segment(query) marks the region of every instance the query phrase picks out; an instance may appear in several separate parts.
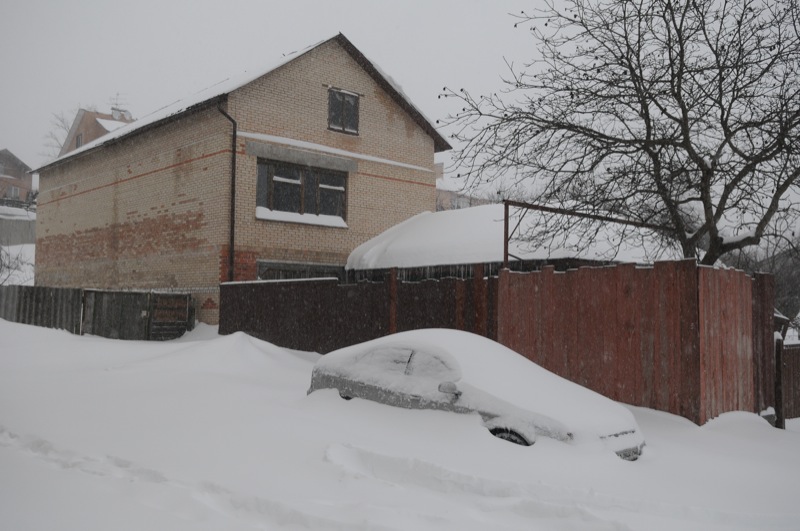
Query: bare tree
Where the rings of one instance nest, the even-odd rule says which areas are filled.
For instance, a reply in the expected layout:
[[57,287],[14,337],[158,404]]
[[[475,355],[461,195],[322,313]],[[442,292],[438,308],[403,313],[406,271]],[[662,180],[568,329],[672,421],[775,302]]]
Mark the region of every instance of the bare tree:
[[70,130],[74,118],[78,110],[68,113],[63,111],[51,114],[50,129],[45,136],[42,155],[50,159],[56,158],[59,154]]
[[735,251],[722,259],[725,263],[750,273],[760,272],[773,274],[775,281],[775,308],[790,319],[789,326],[800,331],[800,238],[796,238],[792,244],[787,244],[782,240],[769,241],[757,248],[751,247]]
[[[463,146],[457,155],[463,177],[471,187],[503,178],[507,187],[524,187],[525,201],[560,206],[577,212],[615,216],[660,227],[659,236],[673,241],[687,258],[702,255],[702,263],[713,264],[724,254],[786,234],[798,217],[800,162],[800,42],[798,35],[799,0],[543,0],[544,8],[518,15],[517,25],[527,28],[538,45],[539,57],[519,68],[509,63],[511,73],[500,92],[477,97],[464,90],[445,89],[444,97],[457,98],[462,111],[446,120]],[[596,223],[583,218],[565,217],[545,228],[549,231],[580,231],[588,242],[597,231]]]
[[8,247],[0,244],[0,286],[5,285],[12,281],[13,277],[18,274],[18,271],[22,270],[26,263],[21,254],[12,254]]

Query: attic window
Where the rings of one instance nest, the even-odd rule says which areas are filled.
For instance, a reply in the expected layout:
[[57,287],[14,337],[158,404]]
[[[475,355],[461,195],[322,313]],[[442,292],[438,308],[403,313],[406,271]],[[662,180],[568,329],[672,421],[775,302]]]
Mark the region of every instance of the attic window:
[[329,129],[350,134],[358,134],[359,120],[359,96],[354,93],[331,88],[328,90],[328,101],[329,105],[328,120],[328,125]]
[[79,148],[83,145],[82,134],[80,133],[76,135],[75,140],[75,149]]

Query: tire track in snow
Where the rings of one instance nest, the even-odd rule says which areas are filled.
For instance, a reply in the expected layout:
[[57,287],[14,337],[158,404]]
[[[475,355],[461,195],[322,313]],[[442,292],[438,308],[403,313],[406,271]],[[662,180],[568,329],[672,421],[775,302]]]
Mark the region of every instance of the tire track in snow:
[[[618,531],[628,531],[632,529],[623,523],[598,516],[571,498],[571,492],[562,497],[553,497],[551,492],[544,496],[534,493],[531,484],[491,479],[460,473],[423,460],[385,455],[348,445],[333,445],[327,448],[325,459],[329,462],[354,475],[372,478],[401,487],[420,488],[446,494],[464,494],[475,497],[470,502],[487,514],[502,511],[513,512],[522,517],[552,522],[547,528],[584,529]],[[537,490],[553,490],[542,485]]]
[[474,503],[489,512],[499,510],[512,511],[524,517],[548,517],[574,520],[578,519],[598,525],[592,529],[630,529],[625,520],[641,521],[640,517],[626,518],[631,515],[643,515],[651,520],[672,521],[681,528],[704,529],[712,528],[739,529],[797,529],[793,515],[779,515],[763,513],[733,513],[693,506],[638,500],[603,494],[590,490],[573,489],[549,485],[542,482],[526,483],[493,479],[461,473],[421,459],[387,455],[349,445],[330,445],[326,452],[326,460],[350,474],[372,478],[397,486],[422,488],[441,493],[459,493],[474,496]]
[[[140,466],[128,460],[113,456],[97,457],[88,456],[57,448],[50,442],[39,437],[19,435],[0,425],[0,446],[27,454],[39,460],[62,469],[97,477],[143,483],[183,491],[198,503],[229,518],[251,526],[256,529],[274,529],[281,526],[338,531],[353,530],[357,531],[388,530],[395,529],[353,519],[344,520],[312,514],[307,508],[315,502],[304,501],[302,509],[280,500],[240,494],[212,482],[205,482],[195,485],[168,477],[160,471]],[[162,511],[171,512],[170,507],[161,506]]]

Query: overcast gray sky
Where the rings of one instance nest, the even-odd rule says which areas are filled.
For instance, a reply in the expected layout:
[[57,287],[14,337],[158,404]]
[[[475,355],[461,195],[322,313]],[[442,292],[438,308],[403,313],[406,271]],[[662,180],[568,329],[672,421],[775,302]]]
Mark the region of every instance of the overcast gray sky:
[[0,63],[4,72],[0,102],[0,149],[7,148],[33,168],[46,161],[44,144],[53,113],[72,112],[80,105],[107,112],[116,96],[138,118],[225,78],[270,63],[282,56],[341,32],[401,85],[414,104],[434,121],[454,110],[452,101],[436,99],[444,85],[476,91],[498,89],[505,70],[504,58],[517,61],[532,57],[533,41],[524,29],[514,29],[511,13],[530,7],[536,0],[396,0],[392,1],[366,0],[118,0],[4,0],[0,5]]

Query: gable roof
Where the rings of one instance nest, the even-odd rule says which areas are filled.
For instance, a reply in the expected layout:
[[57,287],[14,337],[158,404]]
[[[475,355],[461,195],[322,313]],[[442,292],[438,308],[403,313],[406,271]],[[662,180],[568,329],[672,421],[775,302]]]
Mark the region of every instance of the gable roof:
[[7,165],[9,162],[14,165],[19,169],[21,169],[23,174],[31,172],[31,168],[15,155],[7,149],[2,149],[0,152],[0,161],[5,161]]
[[220,102],[232,92],[272,72],[280,67],[301,57],[311,51],[331,41],[337,42],[390,96],[434,141],[434,151],[439,152],[451,149],[449,143],[442,137],[431,123],[409,100],[397,83],[381,71],[379,67],[360,52],[342,33],[319,42],[299,52],[295,52],[284,57],[279,61],[255,72],[245,72],[238,76],[225,79],[186,98],[179,100],[135,121],[110,132],[102,137],[86,144],[47,163],[35,171],[40,171],[65,161],[80,154],[88,152],[107,144],[160,125],[190,111]]
[[[90,120],[95,120],[107,133],[117,129],[122,126],[133,121],[129,114],[126,110],[117,117],[112,114],[101,113],[96,111],[80,108],[77,113],[69,130],[57,158],[59,158],[73,150],[69,149],[73,142],[82,124]],[[90,141],[95,139],[88,139]]]

